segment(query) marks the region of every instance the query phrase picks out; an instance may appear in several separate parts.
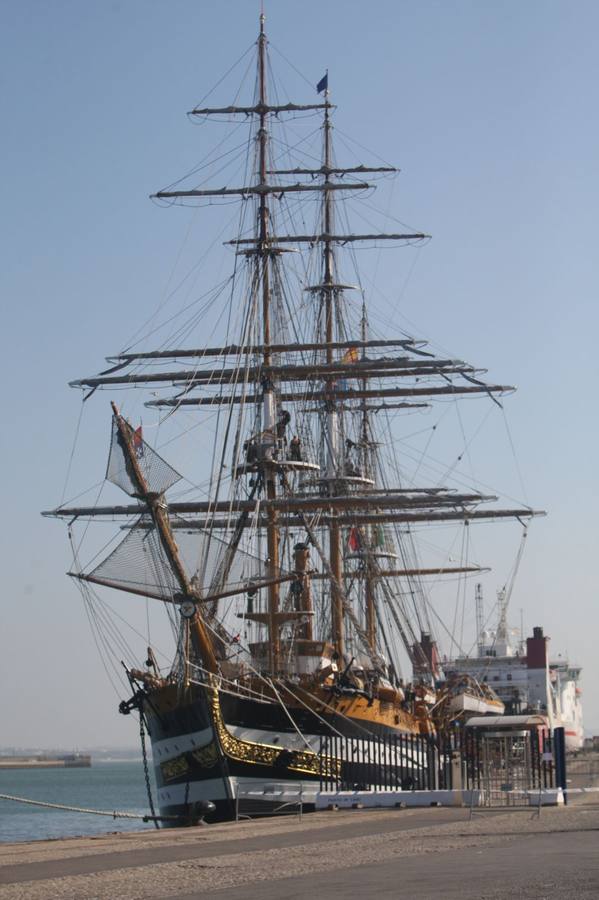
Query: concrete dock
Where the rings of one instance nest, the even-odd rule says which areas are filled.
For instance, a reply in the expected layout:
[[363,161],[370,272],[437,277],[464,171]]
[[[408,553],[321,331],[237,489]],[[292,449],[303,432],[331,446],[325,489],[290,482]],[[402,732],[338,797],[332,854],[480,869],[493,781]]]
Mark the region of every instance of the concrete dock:
[[421,900],[503,900],[596,899],[599,895],[599,808],[578,806],[544,809],[539,817],[531,810],[479,812],[470,822],[468,809],[343,810],[305,814],[301,822],[295,816],[177,830],[151,831],[49,841],[0,845],[0,900],[150,900],[154,898],[186,899],[212,897],[216,900],[304,900],[363,898]]

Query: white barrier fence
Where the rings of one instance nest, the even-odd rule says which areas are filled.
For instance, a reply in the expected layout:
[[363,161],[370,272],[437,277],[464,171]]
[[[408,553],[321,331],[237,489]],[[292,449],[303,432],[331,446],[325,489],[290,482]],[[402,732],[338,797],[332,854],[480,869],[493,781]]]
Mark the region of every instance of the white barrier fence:
[[[449,807],[462,807],[470,810],[470,817],[487,812],[528,810],[534,809],[539,816],[542,806],[563,806],[565,801],[564,793],[569,797],[576,795],[599,795],[599,787],[568,788],[566,792],[559,788],[525,789],[490,791],[485,789],[421,791],[320,791],[310,786],[299,785],[297,790],[286,788],[278,790],[244,790],[238,786],[235,797],[236,811],[236,820],[247,819],[265,815],[296,814],[300,821],[306,807],[319,811],[335,809],[351,809]],[[244,812],[243,800],[252,802],[253,810]],[[503,799],[504,803],[492,802]],[[259,808],[263,803],[265,808]]]

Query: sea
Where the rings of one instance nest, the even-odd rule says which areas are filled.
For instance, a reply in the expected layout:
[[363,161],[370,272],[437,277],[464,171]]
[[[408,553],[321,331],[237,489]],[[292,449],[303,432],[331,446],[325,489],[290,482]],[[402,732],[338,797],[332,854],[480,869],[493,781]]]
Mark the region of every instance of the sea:
[[[112,812],[126,812],[144,815],[149,811],[142,759],[97,761],[92,758],[92,766],[88,768],[0,769],[0,793],[40,801]],[[155,828],[152,822],[146,824],[140,819],[125,819],[45,808],[0,799],[0,842],[29,841]],[[155,787],[152,781],[152,788],[155,798]]]

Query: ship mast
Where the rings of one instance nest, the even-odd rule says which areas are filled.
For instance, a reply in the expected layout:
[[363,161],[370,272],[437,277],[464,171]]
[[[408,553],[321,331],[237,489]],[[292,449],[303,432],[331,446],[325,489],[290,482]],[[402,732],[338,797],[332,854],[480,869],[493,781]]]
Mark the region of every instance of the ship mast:
[[[325,93],[326,106],[324,112],[324,179],[325,189],[323,193],[323,276],[321,288],[321,297],[325,313],[325,325],[326,361],[329,366],[334,362],[332,345],[334,340],[335,291],[333,245],[330,237],[333,233],[333,203],[332,192],[325,187],[331,184],[330,170],[332,166],[331,139],[331,126],[329,106],[328,72]],[[333,520],[329,529],[329,559],[332,577],[331,582],[331,623],[332,641],[339,656],[343,659],[345,650],[343,599],[341,589],[342,567],[342,544],[341,527]],[[326,472],[331,494],[335,492],[335,487],[338,483],[340,450],[339,415],[335,398],[331,396],[324,401],[327,412],[327,467]],[[329,378],[326,385],[329,390],[334,382]]]
[[[364,588],[366,633],[369,645],[374,651],[376,644],[376,600],[373,562],[371,556],[370,541],[368,545],[364,561]],[[367,402],[363,401],[361,405],[362,409],[360,438],[363,452],[362,457],[365,476],[371,476],[370,432]],[[366,307],[363,299],[362,307],[361,328],[361,340],[363,344],[367,341],[367,322]],[[366,392],[368,385],[368,379],[364,378],[361,382],[362,389]],[[362,359],[365,360],[365,349],[362,349]]]
[[[258,226],[259,241],[257,247],[256,264],[262,289],[263,345],[264,366],[269,367],[272,363],[270,310],[271,300],[270,275],[270,260],[273,255],[268,243],[269,229],[269,210],[266,190],[259,195]],[[258,43],[259,121],[258,138],[259,158],[259,184],[265,188],[267,184],[267,160],[268,142],[267,119],[266,56],[267,39],[264,28],[265,17],[263,11],[260,16],[260,31]],[[268,589],[268,626],[269,666],[271,673],[275,674],[279,671],[280,648],[278,619],[280,592],[278,583],[272,583]],[[267,571],[269,579],[276,579],[279,568],[279,532],[277,511],[269,506],[267,516]],[[263,382],[263,430],[275,434],[275,401],[272,381],[267,377]],[[276,483],[274,466],[264,465],[265,494],[270,502],[276,498]]]
[[188,578],[179,554],[178,548],[171,531],[167,506],[163,494],[152,492],[140,465],[134,448],[130,426],[126,423],[113,401],[111,405],[126,465],[139,496],[147,505],[163,549],[180,588],[180,599],[187,598],[194,603],[196,610],[189,622],[189,633],[195,651],[208,671],[215,674],[218,667],[211,639],[203,620],[198,611],[197,606],[199,598]]

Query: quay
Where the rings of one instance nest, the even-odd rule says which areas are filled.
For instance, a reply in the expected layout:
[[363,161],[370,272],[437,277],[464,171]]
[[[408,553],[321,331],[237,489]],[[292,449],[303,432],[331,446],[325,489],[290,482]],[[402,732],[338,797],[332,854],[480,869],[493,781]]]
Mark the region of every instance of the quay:
[[49,754],[45,754],[26,756],[25,755],[17,756],[0,755],[0,769],[68,768],[87,768],[91,767],[91,754],[61,754],[55,755]]
[[529,810],[486,810],[470,820],[467,809],[452,808],[357,810],[341,810],[311,813],[300,818],[294,815],[184,829],[170,829],[14,844],[0,844],[0,900],[130,900],[134,898],[180,900],[208,897],[218,900],[287,900],[349,899],[376,896],[378,900],[438,900],[499,900],[516,897],[520,900],[595,900],[599,895],[599,810],[594,804],[576,804],[563,808],[545,808],[539,817]]

